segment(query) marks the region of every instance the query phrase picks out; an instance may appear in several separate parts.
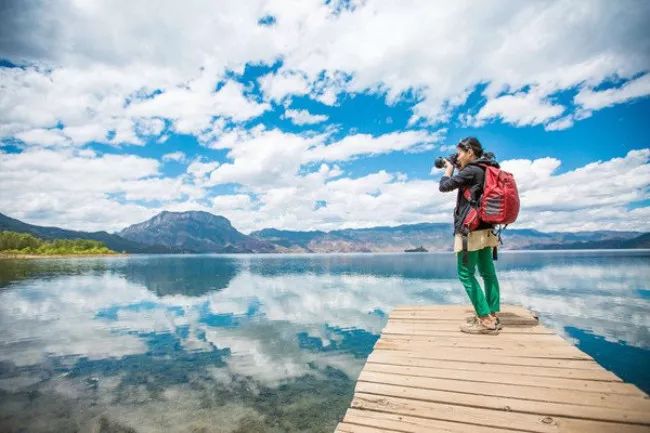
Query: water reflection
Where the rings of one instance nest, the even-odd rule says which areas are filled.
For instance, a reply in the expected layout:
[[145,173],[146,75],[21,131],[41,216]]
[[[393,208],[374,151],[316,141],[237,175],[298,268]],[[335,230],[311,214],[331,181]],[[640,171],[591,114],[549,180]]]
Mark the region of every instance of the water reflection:
[[158,256],[136,257],[125,261],[116,269],[128,280],[141,284],[159,296],[178,294],[189,296],[199,296],[211,291],[225,289],[232,279],[237,275],[239,264],[235,259],[222,257],[217,260],[213,257],[196,255],[191,257],[183,256]]
[[[465,295],[456,279],[454,256],[448,254],[172,256],[143,256],[90,259],[3,261],[0,267],[0,381],[0,426],[3,431],[79,431],[196,431],[210,431],[216,424],[220,431],[332,431],[351,398],[355,380],[384,325],[391,309],[398,304],[466,303]],[[650,381],[643,367],[649,359],[649,251],[620,252],[503,253],[497,263],[504,302],[521,304],[540,312],[544,321],[618,374],[648,390]]]

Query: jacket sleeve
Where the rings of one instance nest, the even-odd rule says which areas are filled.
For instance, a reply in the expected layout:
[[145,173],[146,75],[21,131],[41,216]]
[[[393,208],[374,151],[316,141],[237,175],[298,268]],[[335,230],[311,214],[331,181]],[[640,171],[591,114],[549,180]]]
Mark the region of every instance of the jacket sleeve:
[[457,174],[451,177],[447,176],[443,176],[440,180],[439,187],[440,192],[448,192],[453,190],[462,186],[470,185],[474,178],[474,172],[468,167],[464,167],[466,168],[461,169]]

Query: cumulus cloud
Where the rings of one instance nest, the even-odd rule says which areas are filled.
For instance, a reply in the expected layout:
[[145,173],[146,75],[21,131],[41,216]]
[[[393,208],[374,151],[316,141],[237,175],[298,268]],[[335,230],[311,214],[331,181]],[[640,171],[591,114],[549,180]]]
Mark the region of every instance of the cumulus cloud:
[[516,160],[504,161],[501,165],[503,169],[513,173],[518,184],[521,202],[521,213],[517,225],[544,229],[550,231],[599,230],[649,230],[650,226],[647,221],[648,208],[627,209],[629,204],[646,199],[650,181],[650,148],[628,151],[627,156],[604,161],[597,161],[567,172],[555,175],[553,174],[560,165],[560,161],[553,158],[545,158],[534,160]]
[[596,110],[616,104],[626,102],[630,100],[650,94],[650,73],[646,73],[639,77],[629,81],[620,87],[597,91],[588,88],[584,88],[575,96],[575,102],[580,105],[585,109],[592,110]]
[[[483,92],[486,102],[477,119],[481,121],[496,118],[517,125],[549,124],[571,107],[548,99],[559,91],[578,88],[576,104],[590,111],[648,95],[647,71],[650,66],[650,38],[644,28],[650,12],[647,2],[633,0],[613,3],[602,0],[583,5],[568,1],[537,3],[507,2],[498,4],[467,2],[444,5],[414,0],[407,5],[386,1],[363,2],[335,13],[332,6],[315,0],[299,2],[254,1],[215,7],[201,1],[182,7],[173,2],[163,2],[154,9],[131,4],[127,17],[109,1],[90,4],[63,1],[6,9],[0,55],[18,64],[39,65],[22,68],[0,68],[2,85],[0,99],[0,135],[11,136],[38,128],[79,127],[92,123],[96,127],[69,139],[136,143],[140,141],[133,124],[135,116],[171,119],[175,131],[195,134],[208,125],[212,116],[225,116],[240,121],[257,116],[270,106],[244,97],[244,89],[228,78],[230,72],[241,73],[245,64],[282,64],[279,68],[259,79],[261,90],[267,101],[280,101],[291,95],[307,95],[331,106],[342,92],[385,92],[389,103],[399,100],[405,92],[415,92],[419,98],[411,121],[433,123],[446,120],[477,86],[487,84]],[[601,92],[597,87],[613,76],[629,83]],[[261,16],[274,16],[273,26],[258,25]],[[569,120],[554,123],[549,129],[569,127]],[[463,22],[463,32],[457,32],[457,23]],[[522,92],[527,86],[535,91]]]
[[[451,218],[455,195],[439,193],[436,179],[411,179],[405,173],[380,170],[358,177],[347,177],[344,169],[319,157],[309,162],[321,161],[314,169],[304,170],[299,160],[310,153],[309,138],[265,130],[236,144],[233,163],[227,163],[198,159],[188,164],[185,175],[165,177],[160,174],[160,162],[154,159],[123,155],[99,155],[93,152],[31,150],[16,154],[0,152],[0,180],[6,192],[0,199],[2,212],[31,223],[53,225],[76,229],[98,230],[102,229],[117,230],[150,217],[161,210],[203,210],[228,217],[240,231],[247,232],[267,227],[296,230],[329,230],[347,227],[364,227],[422,222],[448,222]],[[650,181],[650,149],[629,151],[625,157],[591,163],[573,170],[557,174],[562,162],[556,158],[522,159],[503,161],[502,168],[513,173],[518,183],[522,206],[516,227],[555,231],[592,230],[602,229],[643,231],[650,230],[647,207],[629,209],[630,205],[646,199]],[[216,184],[238,182],[237,192],[227,195],[210,195],[209,190]],[[273,142],[284,142],[285,154],[274,151]]]
[[287,109],[285,112],[285,117],[291,120],[294,124],[298,125],[313,124],[320,123],[328,119],[328,116],[324,115],[316,115],[312,114],[307,110],[299,110]]
[[162,156],[162,160],[166,162],[169,161],[184,162],[188,159],[184,152],[178,151],[175,152],[167,153]]
[[264,95],[273,100],[280,100],[290,95],[302,95],[307,94],[310,90],[310,84],[304,74],[292,71],[285,71],[275,74],[268,74],[262,77],[259,81]]
[[560,116],[564,112],[564,107],[550,103],[541,95],[533,91],[528,92],[520,92],[510,95],[505,95],[489,100],[480,110],[475,117],[474,126],[481,126],[487,119],[499,118],[506,122],[511,123],[517,126],[534,125],[546,122],[550,119]]
[[312,148],[307,151],[304,156],[304,160],[308,161],[317,160],[326,160],[330,161],[345,160],[358,156],[365,155],[374,155],[396,151],[417,152],[422,152],[433,149],[442,136],[441,132],[432,134],[425,131],[404,131],[402,132],[390,133],[375,137],[367,134],[360,134],[350,135],[337,142],[325,145],[319,145]]
[[177,132],[198,135],[205,129],[210,127],[213,117],[224,117],[231,118],[237,121],[243,121],[259,115],[268,108],[267,104],[251,101],[243,95],[243,87],[240,83],[229,81],[217,91],[213,91],[208,87],[201,77],[185,86],[172,88],[152,97],[134,102],[127,109],[127,114],[135,116],[158,117],[164,117],[170,119],[174,122],[174,128]]
[[181,177],[173,178],[160,176],[160,164],[158,160],[129,155],[97,155],[92,152],[75,152],[71,150],[48,150],[35,148],[18,153],[0,153],[0,182],[3,192],[0,196],[0,208],[2,212],[34,224],[56,225],[64,228],[90,230],[120,230],[129,224],[152,217],[159,209],[155,206],[151,208],[135,201],[154,201],[171,202],[181,199],[186,200],[202,196],[203,190]]
[[214,210],[219,210],[226,211],[235,209],[247,211],[252,209],[252,201],[250,196],[246,194],[233,194],[231,195],[219,195],[212,198],[212,205]]

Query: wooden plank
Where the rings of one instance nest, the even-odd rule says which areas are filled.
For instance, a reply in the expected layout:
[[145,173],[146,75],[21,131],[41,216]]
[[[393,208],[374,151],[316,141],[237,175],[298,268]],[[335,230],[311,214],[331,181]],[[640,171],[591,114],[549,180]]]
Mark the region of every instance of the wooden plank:
[[397,430],[389,430],[383,426],[379,427],[364,425],[360,425],[353,423],[342,422],[339,423],[335,432],[346,433],[382,433],[386,432],[391,433],[401,433]]
[[[394,316],[391,315],[390,319],[391,323],[431,323],[452,322],[456,323],[460,319],[463,321],[470,316],[459,318],[457,315],[442,316],[434,317],[419,317],[398,315]],[[499,319],[503,325],[514,326],[534,326],[539,324],[539,321],[533,317],[509,316],[501,316]]]
[[458,332],[451,334],[445,332],[444,334],[431,336],[386,334],[382,333],[381,339],[395,339],[425,342],[454,341],[461,341],[484,342],[490,344],[498,344],[502,342],[522,342],[534,344],[547,343],[554,343],[566,346],[568,344],[566,340],[559,336],[554,334],[538,334],[534,335],[526,334],[499,334],[497,340],[491,335],[470,334]]
[[[432,317],[453,316],[458,317],[475,315],[476,313],[472,307],[466,308],[440,310],[418,309],[403,309],[397,308],[391,311],[390,316],[408,315],[418,317]],[[510,309],[510,308],[497,313],[497,316],[502,317],[515,317],[538,318],[537,314],[524,309]]]
[[[384,352],[380,353],[378,352],[370,355],[367,360],[367,364],[376,363],[387,365],[403,366],[410,367],[426,367],[438,369],[446,369],[462,371],[472,371],[501,373],[506,369],[501,365],[485,363],[478,363],[406,357],[391,353]],[[509,373],[515,375],[527,375],[535,377],[568,378],[590,380],[603,380],[610,381],[612,376],[616,378],[617,382],[622,380],[605,369],[577,369],[551,368],[536,366],[519,366],[515,369],[511,368],[507,369]]]
[[[414,324],[394,323],[389,320],[389,321],[385,328],[385,332],[402,333],[409,333],[413,331],[423,332],[428,331],[452,331],[460,333],[460,329],[459,328],[463,321],[459,321],[455,323],[449,323],[445,322],[438,324]],[[505,327],[501,330],[500,334],[555,334],[552,330],[538,325],[537,326]]]
[[[456,347],[450,346],[432,346],[435,347],[443,347],[448,354],[457,353],[461,355],[465,355],[469,352],[480,354],[485,354],[496,355],[507,354],[511,356],[524,357],[566,359],[570,359],[593,360],[590,356],[573,347],[568,346],[544,347],[539,347],[531,346],[525,347],[512,345],[510,346],[502,347],[496,346],[485,346]],[[388,341],[381,339],[375,343],[375,349],[379,349],[412,352],[430,352],[433,348],[416,343],[396,341]]]
[[437,347],[448,347],[452,346],[463,347],[499,347],[510,348],[514,350],[518,349],[547,347],[550,348],[556,347],[561,348],[566,348],[567,344],[565,340],[547,339],[506,338],[506,336],[496,339],[486,336],[488,338],[475,338],[451,337],[442,338],[436,337],[429,337],[398,335],[382,335],[378,341],[415,344],[430,348]]
[[429,353],[420,351],[416,352],[410,351],[399,351],[379,349],[375,349],[372,353],[392,353],[401,356],[405,356],[413,358],[435,359],[442,360],[455,360],[460,362],[481,363],[486,363],[515,366],[535,366],[565,368],[592,369],[603,369],[597,363],[587,360],[540,358],[520,357],[509,355],[493,355],[473,353],[471,356],[466,353],[450,352],[446,350],[441,350]]
[[[610,407],[621,408],[623,400],[628,405],[630,409],[640,411],[646,408],[650,408],[649,402],[629,388],[633,385],[617,382],[593,382],[585,381],[584,386],[577,389],[573,388],[552,388],[527,384],[492,383],[457,379],[435,378],[416,376],[399,375],[373,371],[363,370],[358,379],[359,382],[364,382],[424,388],[433,390],[450,391],[488,396],[509,397],[559,403],[578,403],[582,405],[598,406],[603,408]],[[615,400],[620,397],[621,403]]]
[[[445,308],[439,309],[427,307],[425,308],[410,308],[396,307],[391,311],[390,315],[397,314],[416,314],[422,316],[429,316],[452,315],[450,314],[461,315],[468,314],[472,315],[476,314],[473,307],[463,306],[458,306],[458,308]],[[514,316],[512,315],[527,317],[538,317],[538,314],[521,307],[503,307],[500,312],[495,313],[499,316]]]
[[[474,311],[472,306],[464,304],[405,304],[394,307],[392,311],[412,310],[421,311]],[[501,312],[508,311],[527,313],[531,313],[530,310],[520,305],[508,304],[501,304],[500,308]]]
[[[454,433],[503,433],[502,429],[477,425],[470,425],[463,423],[454,422],[404,415],[350,408],[345,415],[344,422],[360,425],[399,430],[400,432],[417,433],[429,433],[433,432]],[[507,430],[511,433],[521,433],[521,430]]]
[[504,429],[517,429],[532,432],[542,433],[561,432],[588,433],[600,432],[605,433],[647,433],[647,426],[637,424],[617,423],[559,417],[549,417],[544,415],[515,412],[504,409],[500,410],[472,407],[387,396],[380,396],[358,392],[355,395],[350,406],[355,408],[415,416],[487,426]]
[[[422,317],[446,317],[451,316],[455,317],[476,315],[476,314],[473,308],[463,308],[465,309],[447,310],[437,310],[439,311],[429,310],[395,309],[390,313],[391,317],[405,316]],[[510,310],[506,311],[497,312],[497,316],[502,317],[519,317],[534,318],[538,316],[536,315],[524,310]]]
[[[535,393],[548,395],[549,401],[557,401],[551,399],[554,393],[549,391],[556,391],[561,390],[630,395],[640,397],[644,395],[639,393],[638,388],[628,383],[618,382],[601,382],[590,380],[546,379],[547,384],[549,380],[556,385],[552,387],[543,385],[535,386],[533,381],[522,379],[522,383],[518,384],[501,383],[475,380],[469,379],[414,376],[395,374],[388,374],[364,369],[359,376],[358,381],[384,383],[396,385],[417,386],[424,388],[448,390],[453,391],[454,389],[463,392],[476,393],[488,395],[515,395],[520,394],[532,400],[539,399],[534,397]],[[545,380],[540,377],[540,381]]]
[[[522,398],[477,394],[402,386],[379,383],[372,383],[360,381],[357,386],[356,392],[361,393],[397,397],[450,404],[526,413],[553,417],[557,416],[571,418],[630,423],[650,426],[650,413],[619,408],[599,407],[587,405],[572,404],[570,399],[562,402],[541,400],[530,400]],[[556,398],[553,394],[550,398]]]
[[437,365],[434,367],[428,366],[404,365],[385,363],[377,363],[373,361],[368,361],[365,367],[366,370],[392,372],[396,374],[406,374],[410,376],[437,377],[446,377],[454,379],[461,378],[466,378],[469,380],[481,380],[485,382],[514,383],[522,383],[528,381],[539,383],[552,383],[557,380],[624,383],[616,375],[606,371],[604,372],[588,370],[581,370],[592,374],[585,377],[577,377],[573,375],[558,376],[556,371],[553,377],[550,373],[544,375],[523,373],[517,369],[509,369],[499,368],[489,369],[483,368],[489,364],[472,369],[458,369],[455,364],[454,367]]
[[[513,373],[508,370],[497,372],[459,370],[439,368],[417,367],[398,365],[380,364],[368,362],[364,368],[363,372],[389,373],[395,375],[403,375],[427,378],[435,378],[500,384],[523,385],[569,390],[597,392],[608,392],[609,387],[599,388],[603,384],[623,384],[619,381],[609,381],[581,379],[536,376]],[[610,403],[617,407],[630,402],[615,399]],[[609,400],[599,396],[598,402],[606,406]]]

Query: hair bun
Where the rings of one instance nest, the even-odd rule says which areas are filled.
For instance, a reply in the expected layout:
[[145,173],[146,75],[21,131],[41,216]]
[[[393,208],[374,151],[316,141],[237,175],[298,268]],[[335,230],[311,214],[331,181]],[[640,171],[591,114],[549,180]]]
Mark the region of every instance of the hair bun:
[[460,145],[465,148],[471,148],[473,152],[477,157],[481,157],[483,154],[483,148],[479,140],[475,137],[466,137],[459,142],[459,146]]

